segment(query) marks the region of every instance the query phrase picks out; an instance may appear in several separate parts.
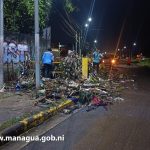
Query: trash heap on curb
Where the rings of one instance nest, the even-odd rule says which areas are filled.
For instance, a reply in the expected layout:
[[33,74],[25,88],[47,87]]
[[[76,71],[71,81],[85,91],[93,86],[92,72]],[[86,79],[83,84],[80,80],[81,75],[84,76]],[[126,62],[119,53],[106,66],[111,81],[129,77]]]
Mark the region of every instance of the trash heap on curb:
[[[120,102],[125,100],[121,97],[121,92],[124,88],[128,88],[129,83],[134,84],[134,80],[130,80],[127,76],[127,75],[120,73],[117,69],[115,70],[111,70],[111,73],[103,69],[101,70],[99,75],[93,73],[89,73],[89,78],[85,80],[82,79],[81,74],[81,58],[73,53],[71,53],[59,64],[61,65],[57,67],[62,70],[63,74],[59,76],[55,77],[55,79],[43,78],[41,80],[41,84],[40,82],[41,88],[37,92],[35,97],[34,106],[49,108],[57,106],[64,101],[68,99],[74,102],[76,106],[80,107],[81,106],[86,105],[88,106],[88,110],[95,108],[99,106],[103,106],[106,108],[107,105],[112,104],[115,102]],[[22,76],[17,83],[16,88],[16,90],[25,89],[32,91],[35,86],[35,81],[34,74],[33,72],[28,74],[28,76]]]
[[[107,105],[115,103],[124,101],[124,100],[121,96],[121,91],[126,87],[125,83],[130,82],[135,82],[132,80],[126,79],[126,76],[118,72],[110,79],[105,79],[101,78],[104,77],[101,75],[99,76],[92,73],[89,74],[89,78],[85,80],[84,81],[81,77],[80,79],[72,80],[72,78],[66,78],[65,80],[60,78],[54,79],[43,79],[41,85],[41,90],[38,91],[38,94],[39,98],[35,101],[35,106],[44,107],[51,107],[56,106],[63,101],[68,99],[73,101],[77,109],[78,108],[87,105],[88,107],[87,111],[97,108],[98,106],[102,106],[106,109],[107,109]],[[66,109],[64,110],[67,114],[70,110],[67,111]],[[118,78],[116,79],[114,81],[114,78]]]

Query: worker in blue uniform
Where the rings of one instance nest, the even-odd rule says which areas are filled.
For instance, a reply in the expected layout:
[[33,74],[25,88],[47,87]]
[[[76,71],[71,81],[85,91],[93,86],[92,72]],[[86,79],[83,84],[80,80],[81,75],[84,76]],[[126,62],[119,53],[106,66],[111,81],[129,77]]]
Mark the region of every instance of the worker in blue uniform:
[[52,50],[50,47],[48,50],[44,52],[42,57],[43,69],[43,77],[47,78],[51,78],[52,77],[52,73],[54,58],[54,54],[53,56]]

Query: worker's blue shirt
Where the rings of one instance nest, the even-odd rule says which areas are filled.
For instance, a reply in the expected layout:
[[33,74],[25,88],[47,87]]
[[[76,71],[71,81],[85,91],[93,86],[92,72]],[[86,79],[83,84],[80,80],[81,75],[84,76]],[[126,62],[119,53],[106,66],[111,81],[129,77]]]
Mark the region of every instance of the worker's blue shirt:
[[54,60],[54,56],[50,51],[46,51],[46,53],[45,51],[42,57],[42,63],[45,64],[52,64],[52,63]]
[[93,62],[95,63],[99,63],[102,57],[102,55],[98,52],[95,51],[93,54]]

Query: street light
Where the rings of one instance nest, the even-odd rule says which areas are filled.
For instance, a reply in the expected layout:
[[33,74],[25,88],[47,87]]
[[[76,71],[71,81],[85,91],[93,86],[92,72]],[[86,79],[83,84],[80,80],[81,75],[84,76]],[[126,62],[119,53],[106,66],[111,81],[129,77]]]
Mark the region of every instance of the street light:
[[86,28],[90,25],[86,23],[85,26]]
[[[88,19],[88,22],[91,22],[92,20],[92,18],[90,16]],[[88,27],[90,25],[87,23],[86,22],[85,27]]]
[[134,54],[135,56],[135,52],[136,46],[137,45],[135,41],[132,46],[131,53],[131,59]]
[[97,43],[97,40],[94,40],[94,43]]
[[91,22],[92,20],[91,16],[90,18],[89,16],[88,21]]
[[121,51],[118,47],[117,54],[119,57],[120,59],[121,55]]
[[136,46],[136,43],[134,41],[133,46]]
[[34,14],[35,20],[34,19],[35,27],[35,44],[36,58],[36,62],[35,60],[36,64],[35,62],[36,77],[36,88],[37,90],[40,86],[40,54],[39,39],[39,0],[34,0],[34,12],[35,16]]
[[122,50],[122,54],[124,58],[125,57],[127,52],[126,50],[127,48],[125,45]]
[[94,48],[96,48],[97,40],[94,40]]
[[[86,22],[84,26],[85,28],[84,30],[82,25],[81,30],[81,39],[79,38],[80,39],[79,42],[80,40],[82,41],[78,43],[82,44],[79,46],[81,50],[80,49],[80,54],[83,52],[81,52],[83,48],[85,43],[86,43],[86,39],[89,27],[89,25],[92,20],[92,19],[93,18],[89,17]],[[83,31],[82,32],[82,30],[83,30]]]

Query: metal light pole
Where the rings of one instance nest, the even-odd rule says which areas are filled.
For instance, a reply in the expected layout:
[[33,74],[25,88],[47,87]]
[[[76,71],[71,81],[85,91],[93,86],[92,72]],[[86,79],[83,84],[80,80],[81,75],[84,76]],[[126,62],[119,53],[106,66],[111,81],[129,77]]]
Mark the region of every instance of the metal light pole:
[[97,40],[94,40],[94,50],[96,48]]
[[37,90],[40,86],[40,56],[39,41],[39,0],[34,0],[34,4],[35,14],[35,48],[36,56],[35,60],[36,74],[36,88]]
[[78,49],[77,51],[78,47],[78,36],[76,31],[75,38],[75,42],[76,40],[75,45],[75,50],[77,54]]
[[79,32],[79,56],[81,56],[81,34]]
[[4,27],[3,12],[3,0],[0,0],[0,88],[2,88],[4,83],[4,77],[3,72],[4,74],[3,65],[3,48],[4,34]]
[[80,36],[80,56],[82,56],[83,44],[83,26],[81,26],[81,30],[80,33],[81,31]]
[[132,46],[131,53],[131,59],[135,53],[135,49],[137,44],[134,42]]

